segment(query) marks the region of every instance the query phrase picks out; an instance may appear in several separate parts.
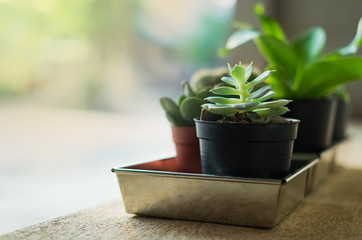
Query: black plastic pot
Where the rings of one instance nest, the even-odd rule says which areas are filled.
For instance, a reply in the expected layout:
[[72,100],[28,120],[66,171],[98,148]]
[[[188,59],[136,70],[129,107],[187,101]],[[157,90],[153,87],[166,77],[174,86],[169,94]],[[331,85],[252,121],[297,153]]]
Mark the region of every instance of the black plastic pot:
[[337,98],[337,106],[335,122],[333,133],[333,140],[337,140],[336,141],[344,139],[346,136],[346,130],[348,121],[349,113],[349,105],[345,100],[341,98]]
[[294,140],[296,138],[299,120],[289,119],[289,123],[279,124],[253,124],[231,123],[220,123],[213,121],[195,120],[196,124],[197,135],[200,141],[200,145],[202,166],[202,173],[207,174],[226,176],[248,177],[261,178],[283,178],[289,169],[291,160]]
[[300,119],[300,123],[298,131],[298,138],[294,144],[294,152],[319,152],[325,149],[331,145],[335,120],[336,108],[336,101],[333,99],[319,99],[317,100],[295,100],[287,105],[291,112],[289,112],[283,116],[286,117]]

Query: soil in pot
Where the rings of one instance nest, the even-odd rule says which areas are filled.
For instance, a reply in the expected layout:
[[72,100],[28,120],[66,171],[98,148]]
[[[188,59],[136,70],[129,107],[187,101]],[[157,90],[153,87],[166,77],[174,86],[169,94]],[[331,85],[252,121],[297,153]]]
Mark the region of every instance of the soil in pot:
[[287,123],[252,124],[234,123],[221,123],[213,121],[196,120],[197,135],[200,140],[200,144],[202,164],[202,173],[207,174],[226,176],[248,177],[259,178],[280,178],[285,177],[289,169],[291,160],[294,140],[297,136],[298,120],[288,119]]
[[333,99],[319,99],[317,100],[295,100],[287,105],[290,111],[283,116],[286,117],[300,119],[300,122],[298,130],[298,137],[294,144],[294,152],[319,152],[325,149],[330,146],[332,142],[333,130],[335,121],[336,107],[336,101]]
[[192,169],[194,169],[196,174],[201,172],[201,163],[200,148],[199,141],[196,135],[196,127],[184,127],[172,126],[172,132],[173,140],[175,144],[176,152],[176,162],[178,171],[182,171]]

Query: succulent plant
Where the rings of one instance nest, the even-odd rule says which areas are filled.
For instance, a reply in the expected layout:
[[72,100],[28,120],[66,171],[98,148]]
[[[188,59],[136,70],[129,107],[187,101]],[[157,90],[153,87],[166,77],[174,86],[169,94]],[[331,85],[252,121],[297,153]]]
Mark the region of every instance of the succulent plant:
[[195,126],[193,119],[200,116],[201,108],[202,103],[203,104],[207,102],[204,99],[214,94],[208,91],[221,82],[221,78],[228,75],[227,68],[218,68],[213,70],[205,69],[200,70],[193,75],[190,81],[190,83],[185,80],[182,84],[183,90],[183,94],[179,98],[176,104],[171,98],[165,97],[160,98],[160,102],[162,107],[166,113],[166,116],[170,123],[175,126]]
[[230,77],[222,77],[221,80],[229,86],[220,86],[212,89],[209,91],[219,96],[210,96],[204,99],[213,103],[206,103],[202,105],[203,109],[214,114],[225,116],[222,121],[253,123],[284,122],[284,118],[278,116],[282,115],[290,110],[285,105],[292,101],[291,100],[281,99],[270,101],[266,101],[275,95],[270,85],[265,85],[257,90],[255,90],[258,85],[263,84],[266,79],[271,75],[274,70],[265,71],[254,79],[249,81],[249,79],[253,71],[253,62],[246,69],[240,63],[233,68],[228,65],[230,73]]

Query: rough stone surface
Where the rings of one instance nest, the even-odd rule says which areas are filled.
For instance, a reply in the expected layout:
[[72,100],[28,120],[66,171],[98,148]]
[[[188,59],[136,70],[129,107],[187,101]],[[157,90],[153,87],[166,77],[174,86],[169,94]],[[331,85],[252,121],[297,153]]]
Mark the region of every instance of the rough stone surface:
[[0,240],[25,239],[327,239],[331,240],[336,239],[361,239],[362,233],[362,171],[341,169],[329,178],[327,182],[322,185],[312,193],[283,221],[271,230],[207,223],[142,217],[126,214],[121,200],[102,205],[96,208],[83,211],[69,216],[57,218],[53,220],[32,226],[4,235],[0,236]]

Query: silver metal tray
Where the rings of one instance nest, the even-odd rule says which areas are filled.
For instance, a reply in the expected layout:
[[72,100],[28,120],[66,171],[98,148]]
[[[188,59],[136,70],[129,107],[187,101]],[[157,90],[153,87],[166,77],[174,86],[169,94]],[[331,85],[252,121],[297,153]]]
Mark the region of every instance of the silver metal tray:
[[304,159],[300,158],[293,160],[289,174],[281,179],[268,179],[223,177],[198,173],[196,169],[189,169],[185,171],[179,171],[174,158],[152,161],[141,164],[111,169],[116,173],[127,213],[149,216],[229,224],[267,228],[271,228],[278,223],[299,204],[309,190],[307,186],[312,185],[310,172],[319,160],[314,158]]
[[309,174],[310,174],[309,179],[310,179],[307,186],[307,193],[311,192],[317,188],[326,180],[329,175],[337,170],[339,166],[343,164],[343,158],[345,157],[346,151],[346,148],[348,153],[348,140],[344,139],[333,143],[330,147],[320,152],[316,153],[300,153],[302,152],[293,153],[293,160],[304,159],[313,159],[318,158],[318,164],[316,164],[310,169]]

